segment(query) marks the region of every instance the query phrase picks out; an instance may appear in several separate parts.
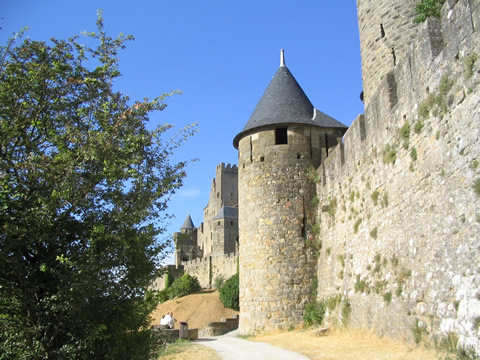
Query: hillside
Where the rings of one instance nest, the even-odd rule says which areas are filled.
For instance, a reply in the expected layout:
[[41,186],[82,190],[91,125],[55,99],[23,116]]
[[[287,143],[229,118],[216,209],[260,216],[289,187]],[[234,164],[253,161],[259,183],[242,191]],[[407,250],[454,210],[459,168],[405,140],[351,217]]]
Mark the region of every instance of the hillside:
[[159,305],[152,314],[153,321],[151,325],[159,325],[161,318],[168,312],[173,312],[174,317],[177,321],[174,328],[179,328],[179,322],[187,322],[189,328],[196,328],[201,329],[209,322],[220,321],[221,318],[231,317],[239,313],[238,312],[224,307],[220,300],[218,291],[209,290],[194,294],[172,300],[169,300]]

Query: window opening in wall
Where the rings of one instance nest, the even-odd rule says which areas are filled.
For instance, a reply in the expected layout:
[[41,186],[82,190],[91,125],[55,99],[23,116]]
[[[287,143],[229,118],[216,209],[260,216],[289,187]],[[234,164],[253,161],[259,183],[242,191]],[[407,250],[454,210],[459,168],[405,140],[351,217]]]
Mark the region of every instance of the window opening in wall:
[[298,160],[302,159],[302,155],[301,154],[297,154],[297,160]]
[[261,156],[260,158],[260,162],[264,162],[264,156]]
[[391,52],[393,59],[393,65],[395,68],[396,64],[396,56],[394,47],[393,46]]
[[286,127],[284,128],[276,128],[275,131],[275,143],[276,145],[283,144],[288,144],[288,136],[287,129]]
[[233,221],[232,222],[231,220],[230,225],[233,226]]
[[385,36],[385,31],[383,25],[384,24],[380,24],[381,36],[381,38],[384,38]]

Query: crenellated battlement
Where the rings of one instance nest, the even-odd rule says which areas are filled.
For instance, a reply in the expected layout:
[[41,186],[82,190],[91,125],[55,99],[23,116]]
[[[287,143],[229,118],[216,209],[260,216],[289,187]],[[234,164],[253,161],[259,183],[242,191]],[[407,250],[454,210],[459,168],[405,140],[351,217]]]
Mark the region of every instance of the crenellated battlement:
[[[441,78],[445,75],[460,82],[456,85],[463,87],[464,67],[463,63],[466,57],[476,50],[478,52],[478,27],[474,28],[472,19],[479,19],[479,6],[471,7],[467,1],[445,3],[442,14],[444,21],[430,18],[418,28],[418,36],[406,53],[403,60],[399,62],[395,68],[387,73],[371,96],[364,115],[359,115],[354,121],[343,137],[343,144],[331,151],[321,167],[321,172],[329,179],[338,179],[351,174],[358,166],[358,160],[365,156],[365,148],[374,147],[378,152],[398,136],[398,130],[407,120],[411,125],[419,119],[417,111],[423,100],[439,88]],[[463,88],[462,92],[468,92],[468,88]]]
[[[415,327],[426,334],[424,338],[437,341],[456,335],[460,346],[471,348],[480,354],[480,338],[474,325],[480,315],[478,296],[480,281],[478,257],[470,255],[478,252],[480,227],[480,199],[473,187],[480,182],[480,58],[480,1],[452,0],[444,3],[441,19],[429,19],[416,28],[416,37],[400,59],[380,78],[368,79],[371,74],[363,72],[372,89],[366,102],[365,114],[357,117],[343,137],[343,141],[332,151],[318,169],[320,181],[317,185],[318,210],[316,222],[321,225],[318,237],[322,245],[317,262],[318,300],[339,296],[352,307],[348,322],[354,326],[375,328],[378,333],[413,341]],[[346,321],[338,311],[330,313],[328,321]]]

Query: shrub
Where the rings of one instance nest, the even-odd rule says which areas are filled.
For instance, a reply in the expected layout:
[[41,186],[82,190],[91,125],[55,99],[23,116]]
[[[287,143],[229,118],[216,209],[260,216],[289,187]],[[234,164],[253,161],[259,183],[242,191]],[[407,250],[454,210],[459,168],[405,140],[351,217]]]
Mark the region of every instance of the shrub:
[[389,164],[390,163],[394,164],[396,160],[396,151],[395,147],[390,145],[391,144],[387,144],[383,150],[383,161],[385,164]]
[[348,325],[351,313],[352,311],[351,304],[348,300],[344,302],[342,308],[342,324],[345,328]]
[[419,134],[422,130],[424,126],[424,123],[420,120],[416,122],[414,126],[414,130],[415,134]]
[[223,287],[224,283],[225,283],[225,279],[224,275],[220,274],[214,280],[214,288],[218,290]]
[[373,239],[377,239],[378,235],[378,229],[376,226],[374,229],[370,231],[370,234]]
[[380,194],[377,190],[372,193],[371,197],[373,201],[375,206],[377,206],[378,202],[378,199]]
[[177,297],[182,297],[198,291],[201,289],[198,279],[188,274],[185,274],[181,277],[176,279],[171,286],[167,291],[169,299],[173,299]]
[[239,277],[238,273],[237,273],[224,282],[226,283],[220,288],[220,299],[224,306],[235,310],[239,311]]
[[476,194],[476,195],[480,197],[480,178],[476,180],[473,185],[473,188]]
[[163,289],[165,290],[158,291],[156,297],[157,295],[157,299],[160,304],[168,300],[169,299],[168,294],[168,293],[167,289]]
[[416,23],[424,22],[429,17],[441,18],[441,9],[443,4],[446,0],[423,0],[416,5],[415,9],[418,15],[412,20]]
[[475,63],[478,59],[478,57],[479,57],[477,53],[474,52],[470,54],[470,55],[466,57],[464,61],[465,69],[465,78],[468,79],[473,75],[474,71],[473,72]]
[[358,231],[360,225],[362,221],[362,219],[358,219],[354,225],[354,233],[356,234]]
[[305,312],[303,318],[304,323],[306,327],[310,327],[314,325],[321,325],[325,315],[325,306],[322,302],[314,301],[316,302],[308,303],[305,308]]

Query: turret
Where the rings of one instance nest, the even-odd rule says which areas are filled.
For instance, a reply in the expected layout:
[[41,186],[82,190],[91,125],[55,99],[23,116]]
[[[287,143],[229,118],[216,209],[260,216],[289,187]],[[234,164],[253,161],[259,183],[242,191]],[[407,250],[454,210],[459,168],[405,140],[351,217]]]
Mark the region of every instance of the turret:
[[312,250],[305,244],[309,233],[308,219],[313,217],[312,200],[315,194],[315,184],[307,178],[308,168],[317,167],[327,155],[329,148],[336,146],[347,129],[343,124],[314,108],[312,104],[285,64],[285,58],[282,50],[280,66],[245,126],[234,139],[234,145],[239,151],[238,185],[239,203],[240,295],[240,333],[247,334],[260,330],[285,329],[302,321],[305,302],[309,301],[311,280],[315,271],[315,261]]

